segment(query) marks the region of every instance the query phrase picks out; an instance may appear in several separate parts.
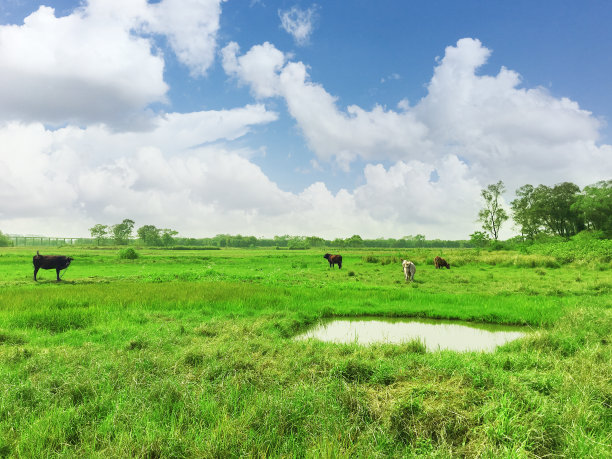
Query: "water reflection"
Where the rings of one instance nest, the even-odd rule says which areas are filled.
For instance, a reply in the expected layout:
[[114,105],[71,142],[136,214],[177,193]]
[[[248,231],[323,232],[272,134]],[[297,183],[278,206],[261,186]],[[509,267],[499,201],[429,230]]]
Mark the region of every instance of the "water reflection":
[[525,328],[499,325],[475,324],[470,322],[444,321],[421,319],[410,320],[402,319],[361,318],[336,320],[322,324],[295,338],[301,340],[314,338],[323,341],[339,343],[355,343],[365,345],[376,343],[401,343],[417,339],[424,343],[428,351],[444,350],[465,351],[481,351],[492,352],[496,347],[524,336]]

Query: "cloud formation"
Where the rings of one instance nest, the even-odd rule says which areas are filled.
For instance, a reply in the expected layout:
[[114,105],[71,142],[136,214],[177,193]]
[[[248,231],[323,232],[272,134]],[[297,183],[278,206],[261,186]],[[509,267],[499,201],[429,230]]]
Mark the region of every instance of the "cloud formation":
[[214,60],[221,0],[187,1],[165,0],[155,4],[149,4],[144,0],[90,0],[87,4],[77,9],[67,16],[57,17],[53,8],[43,6],[25,18],[23,25],[0,25],[0,120],[20,119],[27,121],[38,121],[57,126],[67,123],[85,125],[100,122],[122,129],[142,128],[149,117],[144,109],[153,102],[165,102],[168,86],[164,80],[164,57],[156,47],[151,34],[158,34],[166,36],[178,59],[188,67],[193,75],[204,75]]
[[403,100],[398,105],[401,110],[395,111],[376,106],[369,111],[352,104],[343,109],[337,105],[337,99],[318,84],[310,81],[307,68],[303,63],[280,58],[276,49],[270,45],[256,51],[275,60],[276,65],[267,67],[267,72],[254,72],[242,62],[254,49],[241,56],[230,56],[238,49],[229,47],[224,49],[224,62],[234,62],[233,67],[225,67],[228,74],[234,75],[244,84],[249,84],[260,97],[282,96],[313,152],[322,160],[336,162],[346,170],[357,158],[366,161],[433,161],[451,155],[463,158],[473,175],[483,184],[504,178],[511,188],[527,183],[549,183],[561,177],[584,185],[599,179],[604,171],[611,175],[610,145],[598,145],[600,122],[575,102],[565,98],[557,99],[542,88],[525,89],[520,87],[520,75],[503,67],[495,76],[477,74],[477,70],[485,64],[491,53],[478,39],[465,38],[446,48],[444,57],[437,64],[428,87],[428,94],[413,107]]
[[316,6],[313,5],[307,9],[301,9],[296,6],[294,6],[288,10],[279,10],[278,13],[281,23],[282,28],[288,33],[293,36],[295,43],[300,46],[308,44],[314,28],[314,21],[316,17]]

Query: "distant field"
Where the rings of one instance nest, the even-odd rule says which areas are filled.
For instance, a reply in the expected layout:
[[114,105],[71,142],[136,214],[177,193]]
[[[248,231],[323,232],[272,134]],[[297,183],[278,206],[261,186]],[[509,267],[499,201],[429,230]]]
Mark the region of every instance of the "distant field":
[[[609,341],[612,334],[612,268],[609,253],[598,249],[539,253],[491,252],[468,249],[342,249],[343,269],[330,269],[321,250],[236,249],[179,251],[137,248],[137,260],[119,259],[117,248],[43,248],[42,253],[74,256],[74,261],[57,284],[54,271],[39,271],[39,283],[33,281],[32,257],[36,248],[0,248],[0,456],[36,457],[347,456],[524,456],[609,457],[612,443],[612,354]],[[426,317],[521,325],[533,331],[528,337],[501,347],[493,354],[441,352],[427,353],[414,343],[360,347],[291,339],[321,319],[346,316]],[[404,256],[416,263],[415,283],[405,283],[400,263]],[[452,269],[436,270],[432,263],[437,254],[449,260]]]

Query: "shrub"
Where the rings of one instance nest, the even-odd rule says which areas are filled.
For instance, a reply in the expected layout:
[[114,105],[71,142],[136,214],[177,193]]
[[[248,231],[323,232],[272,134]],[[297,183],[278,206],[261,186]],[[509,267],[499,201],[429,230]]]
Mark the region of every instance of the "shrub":
[[4,235],[0,230],[0,247],[8,247],[13,245],[13,242],[8,236]]
[[127,248],[120,250],[118,255],[119,259],[129,259],[131,260],[136,259],[140,256],[139,255],[133,248]]

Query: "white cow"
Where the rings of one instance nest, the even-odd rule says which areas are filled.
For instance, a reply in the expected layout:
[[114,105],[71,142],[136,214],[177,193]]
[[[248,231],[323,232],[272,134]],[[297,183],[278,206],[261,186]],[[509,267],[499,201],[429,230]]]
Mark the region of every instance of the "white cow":
[[403,260],[402,262],[403,270],[405,275],[405,279],[406,281],[410,280],[412,283],[416,269],[415,264],[412,262],[407,260]]

